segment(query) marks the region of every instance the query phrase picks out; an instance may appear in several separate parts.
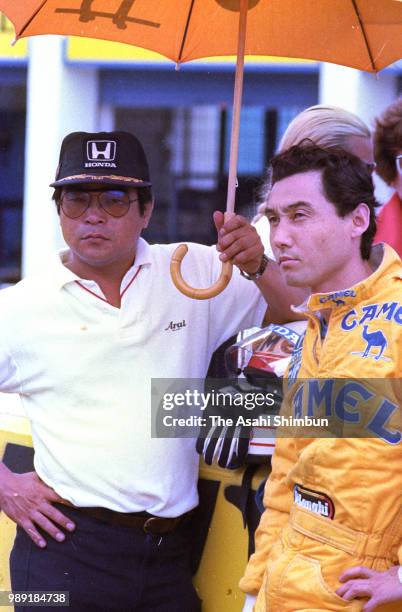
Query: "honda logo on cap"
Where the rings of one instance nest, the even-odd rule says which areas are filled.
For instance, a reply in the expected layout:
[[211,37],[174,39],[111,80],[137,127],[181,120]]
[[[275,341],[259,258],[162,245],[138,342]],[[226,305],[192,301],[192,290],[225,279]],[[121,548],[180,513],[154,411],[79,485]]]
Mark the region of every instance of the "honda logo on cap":
[[115,159],[116,149],[116,141],[98,140],[92,140],[87,142],[87,156],[89,161],[97,161],[99,160],[112,161]]
[[115,160],[116,154],[116,141],[106,140],[91,140],[87,142],[87,163],[85,163],[85,167],[116,167],[116,163],[111,163]]

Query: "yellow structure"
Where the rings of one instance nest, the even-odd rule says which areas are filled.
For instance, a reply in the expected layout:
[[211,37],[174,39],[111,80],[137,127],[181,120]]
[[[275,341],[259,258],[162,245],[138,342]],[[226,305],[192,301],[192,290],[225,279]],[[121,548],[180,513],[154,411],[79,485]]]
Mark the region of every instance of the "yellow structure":
[[15,36],[14,29],[10,21],[5,18],[5,16],[0,13],[0,59],[3,60],[14,60],[12,61],[26,60],[28,53],[28,44],[27,40],[21,40],[13,46],[12,45]]
[[[19,417],[8,415],[0,415],[0,458],[3,459],[7,444],[13,444],[25,446],[32,446],[29,422],[25,417]],[[15,532],[15,524],[2,512],[0,512],[0,591],[5,590],[10,590],[9,565],[9,554],[13,543]],[[14,607],[3,607],[4,612],[12,612]]]

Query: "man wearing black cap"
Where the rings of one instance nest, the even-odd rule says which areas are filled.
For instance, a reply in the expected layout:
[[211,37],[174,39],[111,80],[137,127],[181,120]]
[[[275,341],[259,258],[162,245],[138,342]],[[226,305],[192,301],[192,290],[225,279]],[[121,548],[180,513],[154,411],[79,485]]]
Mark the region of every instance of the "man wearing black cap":
[[[38,277],[26,279],[0,294],[0,391],[19,392],[31,422],[35,453],[35,471],[17,476],[0,463],[0,507],[19,526],[11,558],[12,590],[69,591],[72,610],[122,610],[189,611],[199,609],[199,600],[192,586],[189,565],[189,513],[198,504],[197,489],[198,460],[192,438],[150,438],[150,378],[204,378],[213,349],[241,328],[260,323],[267,307],[254,283],[244,280],[237,269],[227,290],[211,301],[193,301],[177,292],[169,277],[169,264],[174,245],[149,245],[139,236],[150,220],[153,204],[148,166],[141,144],[133,135],[123,132],[87,134],[79,131],[64,138],[53,193],[68,249]],[[207,286],[219,275],[221,260],[230,259],[253,279],[262,274],[263,248],[256,232],[243,218],[236,216],[224,224],[222,213],[215,213],[220,257],[212,247],[193,245],[183,264],[183,274],[193,286]],[[256,282],[264,289],[264,277]]]

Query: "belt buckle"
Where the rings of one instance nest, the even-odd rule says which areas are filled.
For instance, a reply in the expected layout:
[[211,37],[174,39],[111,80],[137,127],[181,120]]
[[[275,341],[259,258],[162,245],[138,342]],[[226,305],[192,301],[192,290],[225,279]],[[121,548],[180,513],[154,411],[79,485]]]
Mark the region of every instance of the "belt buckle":
[[[155,522],[157,524],[160,519],[158,518],[160,517],[149,517],[145,522],[143,526],[143,530],[145,533],[149,533],[155,535],[155,533],[156,532],[152,530],[152,526]],[[157,534],[159,532],[157,531],[156,531]]]

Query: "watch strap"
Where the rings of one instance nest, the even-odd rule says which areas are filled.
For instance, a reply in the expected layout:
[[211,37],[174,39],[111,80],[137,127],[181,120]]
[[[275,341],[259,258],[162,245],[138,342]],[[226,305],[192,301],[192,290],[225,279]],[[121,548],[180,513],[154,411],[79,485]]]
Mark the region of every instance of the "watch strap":
[[263,254],[260,265],[256,272],[251,274],[248,273],[242,270],[240,270],[240,272],[241,276],[242,276],[248,280],[254,281],[260,278],[264,273],[268,265],[269,261],[268,257],[264,254]]

